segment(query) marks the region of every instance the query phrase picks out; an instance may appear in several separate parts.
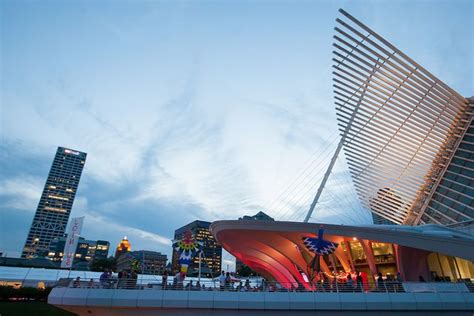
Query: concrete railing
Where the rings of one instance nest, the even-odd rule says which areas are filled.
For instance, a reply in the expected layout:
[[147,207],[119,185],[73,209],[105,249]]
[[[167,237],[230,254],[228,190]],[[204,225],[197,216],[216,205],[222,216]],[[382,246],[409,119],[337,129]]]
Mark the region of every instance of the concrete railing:
[[188,310],[205,309],[252,310],[264,311],[279,310],[295,311],[314,310],[387,310],[439,311],[443,310],[456,311],[474,311],[474,294],[460,287],[457,292],[455,288],[445,289],[445,293],[437,291],[427,292],[308,292],[284,291],[272,292],[268,291],[256,292],[243,292],[220,290],[203,291],[181,290],[165,290],[149,288],[133,289],[109,288],[55,287],[48,298],[48,303],[82,314],[81,310],[88,310],[100,308],[106,308],[119,309],[123,308],[142,309],[177,309]]

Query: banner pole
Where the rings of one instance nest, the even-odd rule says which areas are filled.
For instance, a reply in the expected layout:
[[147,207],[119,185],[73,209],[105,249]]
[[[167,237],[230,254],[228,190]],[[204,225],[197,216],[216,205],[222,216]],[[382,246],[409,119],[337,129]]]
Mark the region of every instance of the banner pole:
[[200,284],[201,278],[201,261],[202,257],[201,253],[202,253],[200,250],[199,254],[199,258],[198,273],[198,281]]

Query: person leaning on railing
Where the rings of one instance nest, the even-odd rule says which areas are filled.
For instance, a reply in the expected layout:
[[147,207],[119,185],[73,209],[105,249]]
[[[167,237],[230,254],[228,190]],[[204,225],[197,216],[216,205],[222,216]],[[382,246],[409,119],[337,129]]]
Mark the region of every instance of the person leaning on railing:
[[121,289],[126,287],[126,281],[128,278],[128,272],[125,270],[123,270],[118,273],[118,279],[117,288],[119,288]]
[[383,274],[379,272],[377,275],[376,286],[377,284],[377,292],[384,292],[386,291],[384,281],[382,275]]
[[134,289],[136,288],[138,276],[137,272],[134,270],[132,270],[130,274],[130,284],[129,282],[130,287],[128,288]]
[[103,273],[100,276],[100,280],[99,278],[100,283],[100,287],[103,288],[109,288],[110,285],[109,280],[111,276],[109,273],[108,269],[105,269]]
[[363,292],[363,280],[362,276],[360,272],[357,272],[356,281],[356,291],[359,292]]
[[80,288],[81,286],[81,284],[80,277],[78,276],[73,283],[73,287],[76,288]]
[[354,288],[354,284],[351,273],[348,273],[347,277],[346,286],[348,292],[353,292]]
[[224,270],[222,270],[220,277],[219,275],[219,281],[220,289],[222,292],[225,288],[226,282],[226,275]]
[[167,289],[168,271],[166,269],[165,269],[162,276],[162,289],[165,290]]

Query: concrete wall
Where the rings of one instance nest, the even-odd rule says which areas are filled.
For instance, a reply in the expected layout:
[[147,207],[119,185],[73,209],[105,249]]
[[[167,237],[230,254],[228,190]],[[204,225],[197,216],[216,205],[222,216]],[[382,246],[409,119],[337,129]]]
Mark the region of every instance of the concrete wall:
[[208,314],[230,315],[239,314],[258,314],[285,315],[313,313],[333,315],[343,312],[364,312],[366,316],[370,314],[377,315],[381,313],[395,315],[408,315],[407,312],[435,315],[441,310],[445,315],[452,314],[458,316],[465,314],[471,316],[474,309],[474,293],[317,293],[307,292],[303,293],[287,292],[249,292],[245,293],[212,291],[198,292],[188,291],[134,290],[79,289],[75,288],[54,288],[48,299],[49,303],[82,315],[145,315],[152,310],[161,314],[174,310],[173,316],[181,314],[186,315],[197,315],[204,311]]
[[430,252],[424,250],[408,247],[402,246],[398,246],[398,253],[399,259],[403,268],[404,276],[405,280],[415,281],[419,281],[419,276],[422,276],[426,281],[430,281],[430,275],[427,258]]

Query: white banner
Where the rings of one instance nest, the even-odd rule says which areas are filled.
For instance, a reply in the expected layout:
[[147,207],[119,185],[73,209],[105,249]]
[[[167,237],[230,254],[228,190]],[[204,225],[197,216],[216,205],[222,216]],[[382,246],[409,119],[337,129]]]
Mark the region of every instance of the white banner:
[[63,254],[63,259],[61,263],[61,268],[68,268],[72,267],[74,257],[83,223],[85,217],[79,217],[75,218],[73,217],[69,228],[68,233]]

